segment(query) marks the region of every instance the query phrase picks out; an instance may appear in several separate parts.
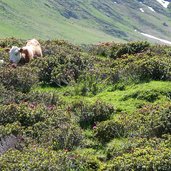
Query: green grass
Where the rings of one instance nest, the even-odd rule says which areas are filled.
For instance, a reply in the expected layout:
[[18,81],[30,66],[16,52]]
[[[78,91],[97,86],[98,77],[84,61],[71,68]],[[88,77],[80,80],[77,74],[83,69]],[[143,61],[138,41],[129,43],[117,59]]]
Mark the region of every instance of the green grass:
[[[74,101],[87,101],[91,103],[92,103],[98,100],[101,100],[107,103],[111,104],[116,107],[117,110],[129,113],[133,113],[134,112],[139,108],[146,104],[155,103],[164,103],[168,101],[170,101],[168,92],[171,92],[171,82],[157,81],[152,81],[148,83],[137,84],[128,86],[127,86],[125,90],[119,90],[111,91],[112,87],[111,86],[107,87],[104,91],[92,97],[83,96],[75,95],[63,96],[67,92],[73,92],[75,88],[76,87],[66,87],[60,88],[44,87],[39,87],[34,90],[36,90],[44,92],[52,92],[58,93],[62,100],[68,103],[70,103]],[[157,92],[159,93],[159,97],[153,101],[151,102],[146,99],[146,93],[148,93],[149,92],[153,92],[151,93]],[[137,94],[142,94],[142,97],[136,98],[138,97],[134,97],[136,93]],[[143,100],[143,96],[145,96],[144,98]]]

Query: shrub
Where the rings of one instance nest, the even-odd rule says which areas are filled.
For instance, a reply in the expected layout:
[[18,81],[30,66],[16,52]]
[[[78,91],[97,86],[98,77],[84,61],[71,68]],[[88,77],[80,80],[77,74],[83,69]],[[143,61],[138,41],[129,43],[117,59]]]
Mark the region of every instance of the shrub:
[[48,107],[52,107],[53,109],[53,106],[57,106],[61,104],[62,102],[58,94],[57,94],[53,92],[47,92],[49,93],[45,92],[37,91],[31,91],[33,92],[29,92],[25,98],[24,100],[29,102],[32,103],[39,104],[43,104]]
[[23,101],[26,97],[26,94],[24,94],[21,92],[13,90],[8,90],[3,86],[0,85],[0,104],[7,105],[15,103],[18,104]]
[[13,104],[9,105],[1,106],[0,115],[0,123],[4,125],[9,123],[13,123],[17,121],[19,121],[20,122],[22,126],[28,126],[33,125],[38,122],[44,120],[45,118],[46,113],[45,112],[45,108],[44,108],[40,106],[36,106],[35,104],[31,104],[32,103],[28,104],[23,104],[19,105]]
[[170,73],[171,69],[170,62],[169,58],[165,57],[164,56],[161,60],[159,57],[154,57],[149,60],[143,61],[142,60],[139,64],[137,68],[137,74],[141,75],[140,76],[140,80],[147,80],[151,79],[152,80],[169,80],[170,78]]
[[164,171],[168,171],[171,169],[171,165],[170,158],[171,154],[170,149],[166,148],[163,148],[155,149],[151,147],[146,147],[144,148],[136,148],[131,152],[133,153],[126,153],[121,156],[116,157],[108,163],[110,164],[103,170],[119,170],[123,171],[127,170],[146,171],[152,171],[157,170]]
[[86,103],[82,102],[72,104],[71,109],[72,113],[73,111],[75,115],[78,116],[79,120],[78,121],[81,127],[84,128],[93,127],[93,125],[95,126],[97,122],[100,122],[109,119],[114,112],[115,112],[114,107],[110,105],[100,101],[96,101],[94,104],[90,105]]
[[100,162],[96,157],[88,155],[84,156],[80,154],[73,152],[60,151],[56,152],[52,150],[40,148],[29,148],[21,152],[19,151],[14,151],[10,150],[5,154],[1,156],[0,157],[0,168],[3,170],[21,170],[25,171],[29,170],[46,171],[53,171],[78,170],[91,170],[89,171],[98,170],[100,167]]
[[109,141],[114,138],[121,137],[125,136],[124,135],[124,128],[123,124],[122,124],[117,121],[112,120],[108,120],[106,121],[100,122],[94,130],[94,136],[99,140],[104,143]]
[[15,38],[9,38],[5,39],[0,39],[0,47],[4,48],[9,47],[11,47],[15,45],[16,46],[17,46],[21,47],[25,42],[25,40],[21,40],[20,38],[20,40]]
[[4,85],[6,89],[11,90],[15,90],[20,91],[24,93],[29,92],[32,87],[38,82],[38,79],[36,70],[33,69],[35,68],[19,67],[15,69],[10,68],[6,68],[0,69],[0,82]]
[[130,54],[128,55],[132,54],[141,53],[147,50],[150,46],[151,45],[147,42],[130,42],[132,43],[120,44],[110,43],[110,45],[106,44],[107,45],[103,45],[105,44],[93,46],[89,51],[95,55],[101,55],[106,57],[115,58],[113,59],[119,58],[123,55],[126,54]]
[[2,137],[13,134],[14,135],[22,134],[21,133],[21,124],[17,121],[18,122],[14,122],[11,124],[9,123],[4,126],[5,125],[0,125],[0,137]]
[[79,84],[74,87],[76,87],[75,89],[75,93],[76,95],[89,96],[95,95],[102,91],[105,85],[105,84],[101,77],[100,73],[98,73],[86,71],[86,72],[81,75],[78,80],[78,82]]
[[45,84],[49,84],[55,86],[69,85],[70,81],[76,81],[84,69],[86,69],[88,61],[87,60],[85,56],[84,56],[79,52],[75,52],[70,50],[68,55],[67,48],[66,51],[63,51],[63,50],[52,56],[46,56],[43,58],[36,60],[33,61],[31,65],[31,66],[36,67],[37,67],[40,69],[39,74],[39,79]]
[[0,124],[5,125],[3,124],[13,123],[17,121],[19,116],[18,111],[18,110],[17,106],[12,104],[12,105],[1,106],[0,109]]
[[61,99],[60,99],[58,94],[53,92],[48,92],[50,93],[38,91],[31,91],[28,93],[23,93],[18,91],[12,90],[8,90],[3,86],[0,85],[0,103],[4,105],[16,104],[20,104],[25,102],[37,104],[42,104],[50,108],[50,107],[53,108],[55,106],[61,105],[62,103]]
[[131,43],[125,44],[120,47],[115,53],[116,54],[112,54],[111,57],[118,58],[119,56],[119,59],[122,55],[126,54],[130,54],[129,55],[131,54],[140,53],[144,51],[148,48],[149,48],[150,44],[147,42],[133,42]]
[[135,137],[134,136],[127,138],[115,139],[111,141],[111,142],[107,144],[107,148],[106,153],[107,151],[107,160],[110,160],[116,157],[121,156],[126,153],[130,153],[134,152],[137,148],[142,149],[147,147],[155,149],[165,148],[170,148],[169,144],[167,145],[166,145],[169,140],[169,137],[166,136],[165,139],[161,138],[155,138],[157,137],[151,138],[145,138]]
[[162,106],[158,105],[147,105],[135,113],[130,116],[124,118],[127,118],[125,119],[124,119],[127,124],[125,124],[127,128],[130,132],[132,131],[134,135],[139,135],[147,137],[155,137],[153,136],[161,137],[165,134],[169,134],[171,133],[170,124],[171,126],[170,108],[171,110],[170,104],[167,104]]
[[33,127],[28,130],[27,131],[27,136],[32,138],[36,140],[37,142],[46,146],[50,146],[55,150],[64,149],[71,150],[77,147],[81,144],[83,137],[82,133],[79,127],[75,125],[73,121],[71,121],[69,115],[65,113],[62,111],[56,109],[56,110],[49,111],[47,114],[47,118],[45,121],[41,122],[37,122],[37,123],[33,125]]

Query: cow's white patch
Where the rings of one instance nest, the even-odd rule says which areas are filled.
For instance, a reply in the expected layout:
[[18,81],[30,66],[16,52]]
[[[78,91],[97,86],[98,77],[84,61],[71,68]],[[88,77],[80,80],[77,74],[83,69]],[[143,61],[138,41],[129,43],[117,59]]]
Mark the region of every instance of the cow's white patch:
[[16,46],[13,46],[10,50],[9,54],[10,52],[10,61],[14,63],[18,64],[21,58],[21,55],[19,51],[21,49]]

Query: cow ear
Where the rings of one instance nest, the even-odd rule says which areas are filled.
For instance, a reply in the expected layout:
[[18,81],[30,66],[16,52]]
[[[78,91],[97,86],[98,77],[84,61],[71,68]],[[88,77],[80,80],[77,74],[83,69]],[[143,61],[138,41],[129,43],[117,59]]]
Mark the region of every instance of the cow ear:
[[5,48],[5,50],[4,48],[5,52],[9,52],[10,50],[10,48]]

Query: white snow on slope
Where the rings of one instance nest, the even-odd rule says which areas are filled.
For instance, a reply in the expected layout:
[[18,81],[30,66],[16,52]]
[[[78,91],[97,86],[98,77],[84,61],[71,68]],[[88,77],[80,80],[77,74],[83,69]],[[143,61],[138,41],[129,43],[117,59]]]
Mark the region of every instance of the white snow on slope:
[[144,33],[139,33],[146,37],[157,40],[163,43],[171,45],[171,41],[166,40],[164,39],[158,38],[154,36]]
[[155,11],[152,7],[148,6],[148,7],[152,12],[156,12]]
[[144,13],[144,10],[141,8],[139,8],[142,13]]
[[165,8],[167,8],[169,4],[169,2],[164,0],[155,0],[158,2]]

